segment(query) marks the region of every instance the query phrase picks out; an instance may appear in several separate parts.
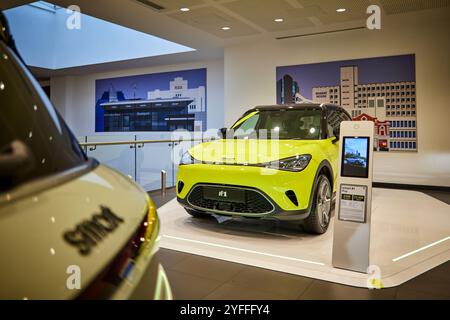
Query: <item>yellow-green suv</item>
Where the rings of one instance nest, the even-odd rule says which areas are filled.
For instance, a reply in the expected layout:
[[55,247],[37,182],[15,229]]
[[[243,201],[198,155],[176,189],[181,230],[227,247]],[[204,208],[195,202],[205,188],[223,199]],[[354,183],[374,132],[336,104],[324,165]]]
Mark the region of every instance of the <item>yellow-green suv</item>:
[[256,107],[248,111],[229,129],[221,129],[222,139],[200,144],[192,148],[182,156],[177,179],[177,199],[193,217],[209,215],[270,219],[298,222],[302,221],[305,229],[309,232],[320,234],[327,230],[330,219],[333,194],[336,187],[339,130],[340,122],[352,119],[343,108],[334,105],[316,104],[295,104]]

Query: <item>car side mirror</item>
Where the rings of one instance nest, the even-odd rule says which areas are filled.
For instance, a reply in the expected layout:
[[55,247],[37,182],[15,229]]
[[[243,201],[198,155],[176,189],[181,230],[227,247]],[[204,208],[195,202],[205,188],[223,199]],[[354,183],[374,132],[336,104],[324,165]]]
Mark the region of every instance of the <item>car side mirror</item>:
[[226,138],[227,132],[228,132],[228,128],[222,128],[220,129],[219,129],[218,133],[219,137],[223,139]]
[[339,141],[340,137],[340,128],[337,127],[333,129],[334,140],[333,138],[332,142],[333,144],[337,143]]

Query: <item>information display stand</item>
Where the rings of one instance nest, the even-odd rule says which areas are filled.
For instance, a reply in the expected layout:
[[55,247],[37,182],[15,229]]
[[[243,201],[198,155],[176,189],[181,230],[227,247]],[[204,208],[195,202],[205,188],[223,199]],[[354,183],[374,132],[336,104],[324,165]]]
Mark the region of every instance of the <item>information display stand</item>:
[[373,147],[374,139],[374,124],[370,121],[343,121],[340,128],[340,138],[339,175],[337,183],[336,210],[334,229],[332,263],[334,267],[365,273],[370,264],[369,260],[372,188]]

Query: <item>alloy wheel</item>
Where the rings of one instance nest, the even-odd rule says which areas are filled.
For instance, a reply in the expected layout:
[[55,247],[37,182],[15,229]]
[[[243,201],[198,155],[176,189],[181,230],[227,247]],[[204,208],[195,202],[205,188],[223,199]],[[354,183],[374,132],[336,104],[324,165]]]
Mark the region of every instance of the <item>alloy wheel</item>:
[[324,228],[328,226],[330,220],[331,202],[331,188],[329,183],[327,179],[321,179],[318,187],[317,202],[317,211],[319,219],[320,224]]

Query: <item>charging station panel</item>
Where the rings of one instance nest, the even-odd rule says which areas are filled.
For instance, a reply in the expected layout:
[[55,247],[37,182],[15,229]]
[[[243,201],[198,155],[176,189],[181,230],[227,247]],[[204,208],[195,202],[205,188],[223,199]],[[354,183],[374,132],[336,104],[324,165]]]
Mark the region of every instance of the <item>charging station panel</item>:
[[332,263],[334,267],[365,273],[370,264],[370,236],[372,189],[373,148],[374,142],[374,123],[370,121],[343,121],[340,128],[340,146],[336,204],[336,210],[334,228]]

